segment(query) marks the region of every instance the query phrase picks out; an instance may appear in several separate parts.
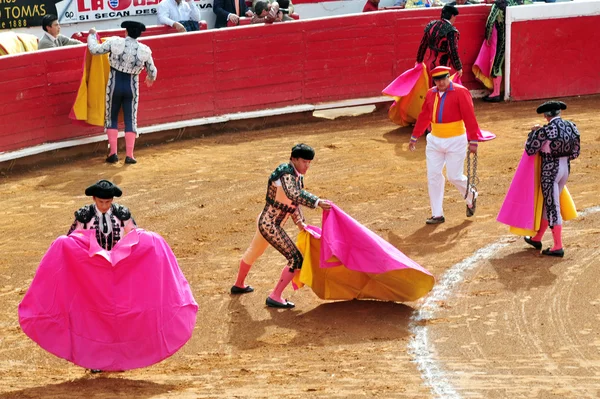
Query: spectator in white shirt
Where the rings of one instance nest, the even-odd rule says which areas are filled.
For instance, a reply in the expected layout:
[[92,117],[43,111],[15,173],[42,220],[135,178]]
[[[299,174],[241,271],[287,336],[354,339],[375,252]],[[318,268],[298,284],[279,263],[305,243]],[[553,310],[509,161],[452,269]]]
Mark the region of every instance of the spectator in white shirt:
[[158,24],[168,25],[174,28],[179,32],[194,31],[199,30],[198,22],[200,21],[200,14],[198,9],[192,0],[162,0],[158,7],[157,13],[158,19]]

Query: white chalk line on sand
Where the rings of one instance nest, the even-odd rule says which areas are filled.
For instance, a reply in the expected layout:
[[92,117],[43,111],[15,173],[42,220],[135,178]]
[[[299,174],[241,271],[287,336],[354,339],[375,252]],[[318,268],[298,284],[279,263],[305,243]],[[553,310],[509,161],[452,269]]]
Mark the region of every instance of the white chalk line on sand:
[[[429,340],[428,328],[426,323],[436,317],[436,313],[440,310],[440,303],[446,300],[453,295],[454,290],[463,282],[465,273],[475,268],[480,261],[488,259],[501,249],[507,246],[514,241],[514,237],[503,237],[496,242],[477,250],[473,255],[454,265],[444,273],[434,288],[423,301],[420,307],[411,317],[409,324],[409,331],[413,334],[408,346],[409,353],[420,371],[425,384],[429,386],[435,397],[446,399],[461,399],[460,395],[449,381],[444,370],[437,359],[435,346]],[[580,218],[600,211],[600,206],[594,206],[577,213]]]

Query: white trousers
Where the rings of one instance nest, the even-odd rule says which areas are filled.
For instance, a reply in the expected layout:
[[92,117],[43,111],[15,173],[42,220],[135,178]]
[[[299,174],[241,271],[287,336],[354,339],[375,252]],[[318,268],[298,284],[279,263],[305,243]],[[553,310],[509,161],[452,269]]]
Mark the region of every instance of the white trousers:
[[[458,190],[464,199],[467,189],[467,178],[464,174],[464,162],[466,158],[467,144],[466,134],[450,138],[441,138],[428,134],[426,140],[427,140],[426,153],[428,188],[432,212],[432,216],[436,217],[443,216],[443,204],[445,180],[442,172],[445,165],[447,178]],[[467,205],[471,205],[473,196],[472,190],[466,201]]]

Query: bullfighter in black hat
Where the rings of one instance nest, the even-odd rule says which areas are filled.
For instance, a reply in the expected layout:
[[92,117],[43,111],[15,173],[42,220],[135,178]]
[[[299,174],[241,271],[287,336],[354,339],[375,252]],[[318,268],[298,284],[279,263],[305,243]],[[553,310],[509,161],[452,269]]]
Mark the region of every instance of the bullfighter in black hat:
[[426,66],[430,72],[437,66],[452,66],[457,72],[459,77],[462,76],[462,64],[459,56],[458,49],[459,31],[453,25],[460,11],[455,7],[450,5],[446,5],[442,8],[440,20],[431,20],[426,27],[417,53],[416,62],[421,63],[424,61],[427,50],[429,49],[429,55],[426,61]]
[[570,161],[577,158],[580,153],[580,135],[574,123],[561,119],[561,111],[567,108],[565,103],[558,101],[549,101],[544,103],[537,108],[537,114],[543,114],[548,122],[545,126],[535,125],[529,134],[525,147],[527,154],[531,156],[539,152],[541,156],[541,185],[544,207],[540,228],[534,237],[525,237],[525,241],[537,249],[542,249],[542,238],[548,226],[552,229],[552,234],[554,242],[553,246],[542,251],[544,255],[561,257],[565,256],[562,241],[562,222],[559,198],[568,178],[570,171]]
[[145,82],[149,88],[157,78],[157,70],[154,64],[150,48],[137,40],[146,29],[144,24],[133,21],[125,21],[120,25],[127,30],[127,38],[116,37],[107,39],[104,43],[99,43],[95,28],[90,29],[88,39],[88,49],[94,55],[110,53],[109,62],[111,67],[107,84],[106,99],[105,126],[111,151],[105,162],[112,163],[118,162],[117,150],[118,126],[118,117],[120,109],[123,109],[125,125],[126,156],[125,164],[136,164],[133,154],[137,132],[137,115],[139,98],[139,75],[145,67],[147,74]]
[[304,205],[313,208],[320,207],[325,210],[331,209],[331,204],[326,200],[321,199],[305,190],[303,176],[307,171],[315,155],[314,149],[305,144],[297,144],[292,149],[290,162],[279,165],[269,177],[267,188],[266,203],[262,213],[258,216],[257,230],[251,243],[242,258],[236,282],[231,288],[231,294],[242,294],[252,292],[253,287],[245,285],[245,279],[252,265],[264,252],[270,244],[287,259],[288,263],[282,270],[280,279],[275,288],[266,299],[266,306],[280,308],[292,308],[296,306],[282,297],[283,291],[292,280],[295,272],[301,270],[303,259],[302,254],[283,228],[290,215],[300,230],[305,228],[304,218],[300,206]]
[[100,246],[107,250],[111,250],[118,241],[126,234],[137,226],[128,208],[112,202],[114,198],[122,196],[122,190],[117,186],[107,180],[101,180],[85,189],[85,195],[93,197],[94,204],[84,206],[75,212],[75,219],[67,234],[70,235],[73,231],[78,230],[92,229],[96,230],[96,238]]

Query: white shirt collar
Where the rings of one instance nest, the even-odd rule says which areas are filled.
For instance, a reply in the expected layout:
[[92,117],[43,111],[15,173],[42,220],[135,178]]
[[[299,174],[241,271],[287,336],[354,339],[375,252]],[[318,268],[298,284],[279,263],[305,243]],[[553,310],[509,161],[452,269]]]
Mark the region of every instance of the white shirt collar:
[[560,118],[562,116],[558,115],[560,116],[556,116],[552,118],[549,122],[551,122],[556,119]]
[[47,32],[45,30],[44,33],[52,42],[57,42],[57,38],[56,38]]
[[[96,207],[95,206],[96,210],[96,214],[101,218],[103,213]],[[112,205],[106,213],[108,216],[112,215]]]

